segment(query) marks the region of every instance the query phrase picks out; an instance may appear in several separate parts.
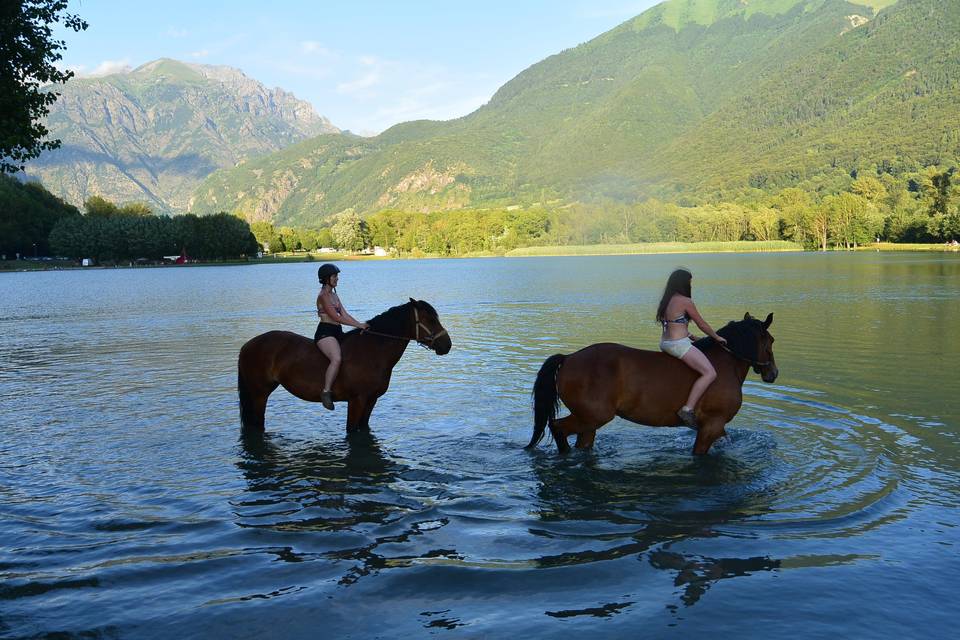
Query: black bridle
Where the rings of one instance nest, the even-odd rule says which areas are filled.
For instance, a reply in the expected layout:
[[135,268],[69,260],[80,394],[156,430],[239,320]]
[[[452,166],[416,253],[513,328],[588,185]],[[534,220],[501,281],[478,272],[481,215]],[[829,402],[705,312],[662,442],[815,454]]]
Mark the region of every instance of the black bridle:
[[725,344],[717,342],[720,347],[736,358],[747,362],[754,367],[762,367],[771,365],[771,361],[760,361],[746,357],[736,353]]
[[[413,338],[379,332],[371,329],[361,329],[361,332],[369,334],[392,339],[409,341],[414,340],[419,345],[426,349],[431,349],[435,340],[443,336],[448,335],[447,330],[443,329],[436,333],[431,332],[429,328],[419,319],[419,313],[415,304],[413,307],[415,322],[415,334]],[[421,340],[421,328],[424,334]]]

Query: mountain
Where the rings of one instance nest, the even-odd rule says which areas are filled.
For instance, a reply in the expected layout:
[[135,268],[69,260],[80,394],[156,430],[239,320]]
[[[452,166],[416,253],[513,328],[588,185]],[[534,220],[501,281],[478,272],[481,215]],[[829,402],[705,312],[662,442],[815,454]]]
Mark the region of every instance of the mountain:
[[340,131],[326,119],[316,114],[311,105],[282,90],[268,88],[231,67],[190,64],[162,58],[129,71],[101,77],[75,78],[57,90],[62,92],[45,122],[53,137],[63,140],[61,149],[45,153],[26,168],[28,176],[39,178],[51,191],[76,204],[95,194],[117,202],[144,201],[161,210],[184,210],[196,185],[212,172],[253,157],[276,151],[311,136]]
[[309,225],[348,208],[366,212],[387,208],[424,211],[488,205],[527,204],[541,200],[643,199],[651,196],[680,203],[735,199],[792,186],[829,193],[859,171],[905,172],[924,165],[957,162],[960,143],[960,0],[668,0],[592,40],[536,63],[501,87],[484,107],[452,122],[406,122],[368,140],[340,134],[321,136],[210,176],[197,189],[191,204],[196,211],[233,210],[253,219]]

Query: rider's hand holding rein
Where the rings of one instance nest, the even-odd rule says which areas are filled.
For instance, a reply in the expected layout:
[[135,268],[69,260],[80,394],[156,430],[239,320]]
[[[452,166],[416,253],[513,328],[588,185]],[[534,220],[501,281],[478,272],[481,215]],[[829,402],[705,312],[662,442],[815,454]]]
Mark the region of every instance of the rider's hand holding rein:
[[319,295],[320,310],[323,315],[338,323],[347,325],[362,329],[369,329],[369,323],[358,321],[348,313],[342,304],[336,305],[332,299],[331,292],[325,290]]

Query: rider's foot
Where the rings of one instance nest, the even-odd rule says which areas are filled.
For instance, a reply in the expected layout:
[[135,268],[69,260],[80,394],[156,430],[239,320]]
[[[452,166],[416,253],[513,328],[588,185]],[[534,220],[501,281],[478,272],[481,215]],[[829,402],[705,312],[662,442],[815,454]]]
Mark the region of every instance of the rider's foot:
[[698,426],[696,422],[694,411],[685,405],[677,413],[684,425],[692,429],[697,430]]
[[329,410],[334,410],[335,407],[332,398],[332,393],[329,391],[323,391],[321,395],[321,401],[324,407]]

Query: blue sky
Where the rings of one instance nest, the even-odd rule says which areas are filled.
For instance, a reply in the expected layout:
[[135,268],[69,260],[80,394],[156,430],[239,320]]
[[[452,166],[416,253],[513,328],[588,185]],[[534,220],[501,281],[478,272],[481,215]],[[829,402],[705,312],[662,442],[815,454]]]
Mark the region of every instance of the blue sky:
[[158,2],[91,0],[70,0],[70,9],[91,23],[88,31],[59,33],[68,42],[63,64],[81,74],[101,73],[166,57],[192,62],[235,66],[270,87],[278,86],[309,102],[335,125],[359,133],[377,133],[399,122],[421,118],[448,119],[465,115],[485,103],[499,87],[527,67],[548,56],[589,40],[654,5],[660,0],[599,0],[591,1],[529,0],[472,2],[416,1],[215,2],[174,0]]

